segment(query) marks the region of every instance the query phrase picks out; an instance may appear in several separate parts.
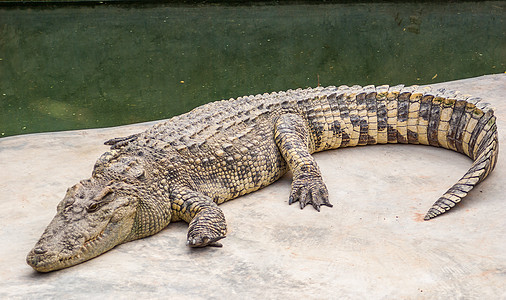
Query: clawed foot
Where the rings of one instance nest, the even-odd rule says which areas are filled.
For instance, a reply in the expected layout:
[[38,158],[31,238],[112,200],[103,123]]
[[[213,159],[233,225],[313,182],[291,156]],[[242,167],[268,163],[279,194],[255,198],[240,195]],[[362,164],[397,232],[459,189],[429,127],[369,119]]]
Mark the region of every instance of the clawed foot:
[[207,247],[205,246],[214,247],[221,247],[223,246],[220,242],[216,242],[219,240],[223,238],[225,238],[225,236],[215,237],[213,238],[205,236],[201,237],[197,236],[198,237],[188,237],[188,239],[186,243],[187,246],[194,248]]
[[222,211],[214,203],[211,207],[202,211],[195,216],[190,223],[189,226],[186,245],[190,247],[204,247],[208,246],[215,247],[222,247],[222,243],[216,242],[226,237],[225,236],[227,231],[226,226],[226,222]]
[[303,175],[293,179],[291,193],[289,199],[289,204],[291,204],[298,201],[302,210],[306,205],[310,204],[318,211],[320,211],[320,206],[323,205],[330,207],[334,206],[328,201],[328,192],[326,187],[321,177]]

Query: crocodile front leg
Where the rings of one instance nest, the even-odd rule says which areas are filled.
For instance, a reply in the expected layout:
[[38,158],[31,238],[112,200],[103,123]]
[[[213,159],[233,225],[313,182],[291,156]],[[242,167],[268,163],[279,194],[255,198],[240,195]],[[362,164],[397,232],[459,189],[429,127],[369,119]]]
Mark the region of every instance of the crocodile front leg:
[[276,143],[283,157],[289,166],[293,174],[293,179],[291,193],[289,199],[289,204],[299,201],[301,209],[310,204],[318,211],[320,211],[320,206],[324,205],[332,207],[328,199],[328,192],[322,178],[320,170],[310,152],[312,144],[308,127],[304,121],[300,116],[293,114],[286,114],[279,117],[275,124],[274,135]]
[[182,219],[189,223],[187,238],[187,246],[192,247],[201,247],[210,246],[221,247],[222,245],[217,241],[225,237],[227,231],[225,218],[221,209],[208,197],[198,192],[188,189],[172,192],[171,199],[173,215],[176,219]]

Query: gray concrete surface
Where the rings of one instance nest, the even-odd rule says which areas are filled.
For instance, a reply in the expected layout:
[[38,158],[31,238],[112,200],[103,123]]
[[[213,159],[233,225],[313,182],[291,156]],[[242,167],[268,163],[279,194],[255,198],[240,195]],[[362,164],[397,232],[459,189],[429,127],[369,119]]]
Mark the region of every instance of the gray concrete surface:
[[[320,213],[309,207],[304,210],[287,204],[290,182],[289,176],[262,190],[222,205],[229,224],[229,233],[223,248],[191,249],[185,247],[186,223],[175,223],[155,236],[124,244],[97,258],[78,266],[47,274],[37,274],[25,262],[25,257],[55,213],[56,206],[69,186],[90,175],[94,161],[108,148],[101,143],[112,137],[123,136],[143,130],[150,124],[138,124],[123,127],[19,136],[0,139],[0,298],[131,298],[136,297],[190,299],[298,298],[407,299],[439,298],[444,299],[506,299],[506,203],[504,199],[506,171],[505,154],[501,155],[495,171],[458,206],[449,213],[428,222],[422,221],[424,214],[436,199],[472,165],[468,158],[455,152],[432,147],[411,145],[389,145],[360,147],[330,151],[316,155],[328,186],[333,208],[324,207]],[[496,106],[501,148],[505,150],[506,110],[506,74],[498,74],[434,85],[448,87],[485,98]]]

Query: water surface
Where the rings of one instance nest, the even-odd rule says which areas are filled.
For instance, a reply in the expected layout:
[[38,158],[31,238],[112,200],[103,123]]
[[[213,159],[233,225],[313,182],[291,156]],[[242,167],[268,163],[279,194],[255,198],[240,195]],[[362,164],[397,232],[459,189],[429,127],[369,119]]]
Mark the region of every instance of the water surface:
[[26,133],[112,126],[167,118],[182,113],[206,102],[251,94],[321,85],[362,84],[425,84],[504,72],[506,68],[506,4],[500,1],[438,4],[434,3],[360,3],[356,4],[231,6],[215,5],[147,5],[143,6],[123,5],[0,8],[0,137]]

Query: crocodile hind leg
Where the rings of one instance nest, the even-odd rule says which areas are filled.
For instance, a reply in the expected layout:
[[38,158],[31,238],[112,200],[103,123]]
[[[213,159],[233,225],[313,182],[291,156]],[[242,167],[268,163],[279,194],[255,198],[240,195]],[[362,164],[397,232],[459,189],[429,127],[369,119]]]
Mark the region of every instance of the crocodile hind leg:
[[210,246],[221,247],[222,245],[217,241],[225,237],[227,230],[225,218],[221,209],[208,197],[202,194],[192,190],[182,190],[172,194],[171,201],[173,214],[176,219],[182,219],[189,223],[187,238],[187,246],[192,247],[201,247]]
[[310,153],[314,147],[310,137],[308,126],[300,116],[293,114],[286,114],[279,117],[275,124],[274,135],[276,143],[283,157],[289,166],[293,174],[293,179],[291,193],[289,199],[289,204],[299,201],[301,209],[310,204],[318,211],[320,211],[320,206],[324,205],[332,207],[328,199],[328,192],[321,175],[319,168]]

